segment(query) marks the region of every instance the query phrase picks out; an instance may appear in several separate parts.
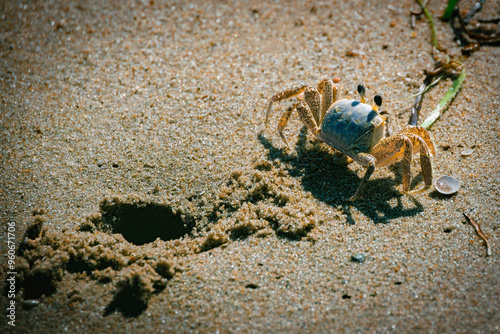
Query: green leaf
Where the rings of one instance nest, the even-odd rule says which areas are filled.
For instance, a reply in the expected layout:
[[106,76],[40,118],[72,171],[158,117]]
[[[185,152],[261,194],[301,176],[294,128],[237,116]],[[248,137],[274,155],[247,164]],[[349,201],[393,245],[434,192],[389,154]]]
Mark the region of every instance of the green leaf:
[[438,105],[425,121],[421,125],[423,128],[428,129],[432,126],[435,121],[440,117],[442,113],[448,105],[451,102],[458,92],[466,76],[466,72],[464,68],[456,80],[455,80],[450,88]]
[[458,0],[449,0],[447,7],[441,19],[444,20],[446,20],[450,19],[456,6],[458,2]]

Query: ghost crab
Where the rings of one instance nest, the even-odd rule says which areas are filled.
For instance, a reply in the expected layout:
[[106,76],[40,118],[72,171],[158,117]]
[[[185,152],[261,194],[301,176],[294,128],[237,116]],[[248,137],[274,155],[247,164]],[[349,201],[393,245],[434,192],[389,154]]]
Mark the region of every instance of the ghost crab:
[[402,159],[403,177],[403,193],[407,193],[410,187],[411,169],[411,160],[414,155],[420,154],[420,162],[425,185],[419,192],[426,190],[432,185],[432,166],[430,157],[435,154],[435,149],[429,134],[424,128],[416,126],[408,126],[401,131],[391,136],[385,138],[386,117],[381,116],[378,111],[383,99],[378,94],[374,98],[375,105],[366,104],[364,85],[359,85],[357,90],[360,96],[360,101],[348,99],[338,99],[340,86],[327,79],[323,79],[318,84],[316,88],[311,86],[301,86],[285,90],[271,97],[267,111],[266,118],[266,125],[274,103],[303,94],[303,100],[290,106],[283,114],[278,124],[278,133],[288,147],[283,131],[293,111],[297,110],[301,121],[318,139],[337,150],[342,154],[353,159],[361,165],[367,168],[355,194],[349,200],[354,201],[360,197],[365,185],[377,167],[388,166]]

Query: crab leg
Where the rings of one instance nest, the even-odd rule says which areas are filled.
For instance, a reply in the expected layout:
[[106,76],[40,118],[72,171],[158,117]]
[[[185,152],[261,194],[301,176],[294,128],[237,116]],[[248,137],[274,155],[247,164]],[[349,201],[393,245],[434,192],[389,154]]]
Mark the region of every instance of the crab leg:
[[367,169],[364,176],[359,185],[355,194],[355,195],[350,198],[349,197],[349,201],[353,201],[357,200],[360,196],[367,182],[371,176],[374,172],[376,167],[376,160],[374,156],[369,154],[364,153],[360,153],[357,157],[357,161],[362,165],[366,167],[367,167]]
[[321,95],[323,94],[325,87],[326,83],[331,80],[325,78],[321,80],[320,80],[317,85],[316,87],[318,91],[320,94]]
[[275,102],[279,102],[285,99],[287,99],[298,95],[302,93],[303,93],[307,86],[308,85],[304,85],[296,87],[295,87],[288,89],[287,89],[272,96],[269,102],[268,108],[267,110],[265,123],[267,126],[269,116],[272,110],[272,107]]
[[288,148],[289,146],[283,133],[283,131],[291,115],[296,108],[296,104],[289,106],[281,118],[278,125],[278,132],[280,136],[287,146]]
[[299,115],[299,117],[303,123],[313,134],[317,135],[320,131],[320,129],[317,124],[314,117],[312,112],[308,105],[304,102],[302,101],[298,103],[297,102],[296,107],[297,111]]
[[[301,101],[288,107],[287,109],[281,118],[278,125],[278,132],[280,136],[287,146],[289,146],[283,133],[283,131],[290,117],[294,110],[297,110],[299,117],[304,125],[312,132],[316,135],[320,130],[314,118],[311,110],[305,102]],[[318,92],[314,89],[317,94]]]
[[388,138],[385,138],[372,149],[371,154],[377,159],[377,166],[386,166],[402,159],[403,167],[403,193],[408,192],[410,186],[411,170],[412,152],[413,148],[411,139],[401,133]]
[[430,158],[430,151],[424,139],[414,134],[406,133],[406,135],[412,142],[419,142],[418,146],[420,147],[420,163],[424,179],[425,187],[415,192],[416,193],[422,192],[432,186],[432,166]]
[[[435,148],[431,138],[428,132],[423,128],[419,126],[409,126],[399,133],[404,134],[413,134],[417,136],[424,141],[431,155],[435,156]],[[412,139],[412,143],[414,147],[414,153],[418,153],[417,149],[419,145],[420,145],[419,140]]]
[[319,123],[322,123],[324,117],[329,108],[338,98],[338,93],[340,89],[340,85],[334,84],[330,79],[323,79],[317,84],[317,89],[321,95],[321,113],[319,119]]
[[320,124],[321,110],[321,99],[320,94],[316,88],[310,87],[306,87],[305,91],[304,92],[304,99],[307,105],[308,105],[316,123],[316,124]]

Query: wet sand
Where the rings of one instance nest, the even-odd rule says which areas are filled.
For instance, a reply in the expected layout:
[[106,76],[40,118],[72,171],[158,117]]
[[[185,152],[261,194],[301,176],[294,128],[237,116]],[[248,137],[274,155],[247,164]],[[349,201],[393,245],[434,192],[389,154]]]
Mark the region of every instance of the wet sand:
[[[278,103],[264,129],[265,111],[271,95],[299,84],[315,85],[322,78],[340,78],[342,97],[356,98],[356,85],[365,84],[369,103],[377,93],[383,97],[392,132],[403,128],[410,118],[412,99],[395,101],[417,92],[425,76],[423,70],[433,68],[428,21],[423,16],[412,30],[408,11],[418,9],[414,1],[247,3],[134,1],[114,2],[29,2],[5,1],[0,4],[1,101],[0,106],[0,213],[2,254],[8,254],[8,227],[14,226],[16,250],[16,327],[9,326],[5,316],[1,323],[7,332],[53,333],[66,332],[353,332],[492,333],[500,331],[499,197],[500,48],[484,45],[463,63],[468,75],[458,95],[429,132],[435,143],[434,178],[447,174],[461,180],[460,192],[447,197],[432,189],[418,194],[402,195],[401,164],[376,169],[361,200],[349,202],[365,172],[357,162],[342,167],[334,162],[334,151],[314,139],[294,114],[284,132],[291,147],[287,148],[275,130],[281,115],[293,101]],[[449,79],[439,83],[424,98],[421,121],[429,115],[453,82]],[[439,42],[453,55],[461,54],[448,23],[436,20]],[[492,245],[492,255],[487,257],[485,245],[462,214],[474,216]],[[419,160],[412,161],[412,190],[424,186]],[[500,4],[488,2],[477,18],[498,17]],[[430,2],[430,10],[436,18],[444,11],[445,3]],[[7,257],[2,255],[2,289],[7,289]],[[4,310],[11,298],[1,298]]]

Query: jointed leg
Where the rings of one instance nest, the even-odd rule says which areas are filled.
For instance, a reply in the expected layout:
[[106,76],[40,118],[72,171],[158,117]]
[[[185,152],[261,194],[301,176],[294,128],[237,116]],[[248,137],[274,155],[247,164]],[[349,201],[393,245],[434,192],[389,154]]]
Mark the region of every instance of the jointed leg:
[[406,135],[412,142],[419,142],[418,146],[420,147],[420,163],[424,179],[425,187],[415,192],[417,193],[425,190],[432,186],[432,166],[430,158],[430,153],[425,141],[420,137],[414,134],[407,133]]
[[334,84],[331,80],[327,79],[322,79],[318,84],[317,88],[321,96],[321,113],[319,119],[319,124],[321,124],[324,117],[329,108],[338,98],[338,93],[340,90],[340,85]]
[[[423,128],[419,126],[408,126],[399,133],[404,134],[413,134],[417,136],[423,140],[428,148],[428,149],[431,154],[431,155],[435,155],[435,148],[431,138],[428,132]],[[414,147],[414,153],[418,152],[417,148],[420,146],[419,141],[415,139],[412,139],[412,143]]]
[[353,159],[348,156],[344,154],[339,151],[335,151],[332,156],[332,159],[333,163],[339,166],[345,166],[349,164],[354,161]]
[[304,92],[304,99],[306,103],[309,107],[315,120],[316,124],[322,124],[320,123],[321,103],[321,99],[320,94],[317,90],[316,88],[310,87],[306,87],[305,91]]
[[280,136],[287,146],[288,148],[289,146],[283,133],[283,131],[291,115],[296,108],[296,104],[289,106],[281,118],[278,124],[278,132]]
[[411,142],[406,136],[404,139],[404,149],[403,153],[404,153],[402,162],[403,166],[403,193],[405,193],[409,191],[410,186],[411,174],[411,170],[412,152],[413,150]]
[[377,159],[377,166],[387,166],[392,164],[397,161],[402,159],[403,167],[403,192],[407,192],[409,190],[411,174],[412,146],[412,141],[404,135],[400,134],[384,139],[372,149],[371,153]]
[[272,110],[272,107],[275,102],[279,102],[285,99],[291,98],[300,94],[303,93],[307,86],[306,85],[302,85],[302,86],[295,87],[293,88],[287,89],[272,96],[269,102],[269,103],[266,115],[266,119],[265,123],[267,126],[269,116]]
[[286,139],[283,133],[283,131],[290,117],[294,110],[297,110],[299,117],[303,123],[312,133],[316,135],[320,130],[314,118],[311,110],[305,102],[301,101],[287,108],[287,109],[280,120],[278,126],[278,133],[288,147]]
[[308,105],[304,102],[302,101],[296,104],[296,108],[300,118],[303,123],[308,129],[310,131],[315,135],[320,131],[320,129],[317,124],[314,117],[312,112]]
[[320,80],[317,85],[317,89],[321,96],[323,94],[325,87],[326,83],[331,80],[325,78],[321,80]]
[[376,161],[375,157],[369,154],[364,153],[360,153],[359,155],[358,153],[358,162],[364,166],[368,168],[367,169],[364,176],[359,185],[355,194],[355,195],[350,198],[349,197],[349,201],[353,201],[357,200],[360,196],[367,182],[375,170],[376,166]]

